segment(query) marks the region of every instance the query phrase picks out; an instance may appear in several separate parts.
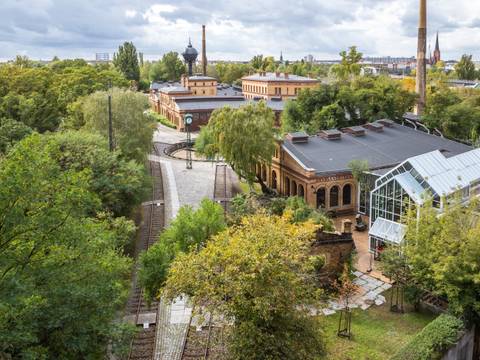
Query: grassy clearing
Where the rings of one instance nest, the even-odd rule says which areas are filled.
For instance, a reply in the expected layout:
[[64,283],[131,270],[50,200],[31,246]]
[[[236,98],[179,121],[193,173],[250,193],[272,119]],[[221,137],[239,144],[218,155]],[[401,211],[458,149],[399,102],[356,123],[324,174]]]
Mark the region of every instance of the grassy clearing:
[[[239,182],[239,185],[242,193],[248,194],[250,193],[250,189],[248,183],[243,179],[242,178]],[[261,194],[262,193],[260,185],[258,183],[254,183],[253,187],[253,191],[257,194]]]
[[[399,349],[411,340],[413,336],[435,318],[435,315],[428,313],[419,313],[413,312],[408,306],[406,314],[398,314],[390,312],[388,303],[381,306],[374,306],[365,311],[358,309],[354,310],[352,316],[352,330],[353,336],[352,340],[339,338],[336,334],[338,325],[339,313],[326,317],[321,317],[327,339],[327,354],[326,359],[333,360],[383,360],[388,359],[394,355]],[[388,300],[388,295],[384,294]]]
[[150,116],[158,122],[170,128],[175,129],[176,129],[176,126],[166,118],[163,116],[155,112],[150,109],[151,110],[147,110],[149,116]]

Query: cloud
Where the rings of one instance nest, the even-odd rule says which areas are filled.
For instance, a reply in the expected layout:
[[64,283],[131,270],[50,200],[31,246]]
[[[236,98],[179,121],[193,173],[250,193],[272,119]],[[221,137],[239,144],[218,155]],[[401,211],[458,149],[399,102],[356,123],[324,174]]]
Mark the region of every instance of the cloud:
[[[301,0],[297,1],[275,0],[138,0],[134,2],[130,0],[1,0],[0,5],[2,20],[0,27],[0,59],[13,58],[18,52],[34,58],[50,58],[54,56],[93,58],[95,52],[113,52],[124,41],[133,41],[146,58],[158,58],[164,53],[171,50],[182,52],[190,36],[194,45],[199,48],[201,44],[201,25],[206,23],[208,58],[213,59],[239,59],[246,60],[257,54],[278,56],[281,50],[287,59],[297,59],[311,53],[318,58],[336,58],[341,50],[356,44],[362,52],[369,55],[411,56],[415,54],[418,17],[418,0]],[[457,58],[467,51],[478,58],[480,50],[478,30],[480,26],[480,5],[479,1],[459,0],[452,2],[445,0],[436,0],[429,3],[429,37],[433,43],[433,36],[438,29],[444,58]]]

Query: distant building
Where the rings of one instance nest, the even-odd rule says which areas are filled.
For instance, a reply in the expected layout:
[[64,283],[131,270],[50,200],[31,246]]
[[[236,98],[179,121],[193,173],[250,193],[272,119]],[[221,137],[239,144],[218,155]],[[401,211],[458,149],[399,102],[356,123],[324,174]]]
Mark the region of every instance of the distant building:
[[320,80],[285,73],[275,72],[261,72],[256,74],[243,77],[242,80],[242,90],[246,99],[254,99],[258,98],[269,99],[275,98],[284,99],[288,99],[296,97],[301,89],[309,88],[313,88],[320,84]]
[[315,62],[315,59],[313,55],[310,54],[304,57],[304,61],[308,63],[312,63]]
[[95,61],[98,62],[109,62],[110,60],[110,58],[109,53],[96,53],[95,56]]

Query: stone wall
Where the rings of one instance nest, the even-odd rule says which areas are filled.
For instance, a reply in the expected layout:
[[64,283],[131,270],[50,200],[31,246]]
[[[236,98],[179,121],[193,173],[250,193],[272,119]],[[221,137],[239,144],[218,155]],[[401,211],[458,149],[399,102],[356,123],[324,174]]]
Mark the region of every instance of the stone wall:
[[351,233],[333,233],[318,231],[317,234],[317,239],[312,245],[311,255],[324,255],[326,259],[325,265],[322,270],[320,277],[322,282],[328,282],[336,279],[343,269],[344,265],[350,258],[352,252],[355,248],[354,242]]

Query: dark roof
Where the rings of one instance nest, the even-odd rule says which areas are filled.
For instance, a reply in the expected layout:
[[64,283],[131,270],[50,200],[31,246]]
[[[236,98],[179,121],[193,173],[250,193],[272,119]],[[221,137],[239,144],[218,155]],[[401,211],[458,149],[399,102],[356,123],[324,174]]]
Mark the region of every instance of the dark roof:
[[365,128],[365,136],[357,137],[344,133],[339,141],[330,141],[317,136],[311,136],[307,143],[294,144],[288,140],[283,141],[283,148],[295,158],[304,168],[313,170],[318,174],[328,174],[350,171],[348,164],[355,159],[368,161],[371,169],[391,167],[400,163],[408,158],[436,150],[442,150],[446,157],[453,156],[471,150],[469,146],[450,140],[425,133],[396,123],[393,127],[385,127],[383,132],[376,132]]
[[255,74],[243,77],[242,80],[270,81],[291,82],[299,82],[297,81],[306,82],[311,82],[315,83],[320,82],[319,80],[301,76],[290,74],[286,77],[284,73],[266,72],[264,76],[260,73]]
[[[175,98],[176,105],[180,111],[213,110],[227,106],[235,108],[254,102],[255,101],[243,99],[243,96],[193,96],[189,97],[179,97]],[[272,101],[268,100],[266,103],[268,107],[275,111],[282,111],[285,103],[282,101]]]

